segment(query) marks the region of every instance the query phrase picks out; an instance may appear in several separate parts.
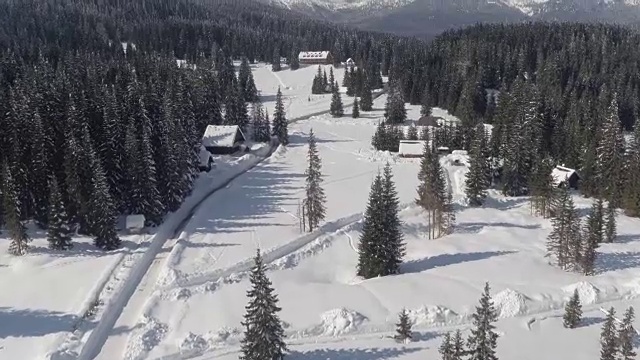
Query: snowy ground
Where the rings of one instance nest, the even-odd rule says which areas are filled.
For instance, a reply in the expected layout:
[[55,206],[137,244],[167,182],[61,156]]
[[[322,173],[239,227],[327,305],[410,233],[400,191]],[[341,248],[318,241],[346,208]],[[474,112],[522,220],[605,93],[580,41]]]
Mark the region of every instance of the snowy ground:
[[[150,255],[137,258],[139,281],[127,281],[129,291],[112,294],[116,311],[103,310],[77,339],[65,334],[82,302],[92,294],[100,272],[107,273],[116,256],[86,260],[86,278],[79,276],[67,290],[77,292],[76,303],[69,294],[50,299],[34,297],[27,284],[19,295],[0,294],[0,303],[10,309],[26,309],[28,315],[44,308],[43,316],[22,315],[0,340],[0,357],[32,359],[49,349],[70,349],[66,358],[61,350],[54,359],[237,359],[248,281],[246,276],[257,247],[261,248],[279,297],[293,359],[320,360],[420,359],[436,357],[443,332],[456,329],[468,330],[470,315],[481,293],[485,281],[490,281],[500,320],[499,356],[503,359],[597,359],[600,325],[604,315],[599,308],[615,306],[620,314],[629,305],[640,307],[640,220],[619,216],[619,242],[601,246],[597,276],[589,277],[563,272],[549,265],[544,257],[546,237],[550,230],[550,221],[531,216],[526,198],[506,198],[492,191],[484,209],[466,208],[462,185],[467,167],[450,165],[455,158],[465,161],[464,156],[451,155],[442,159],[458,209],[456,233],[437,240],[425,240],[425,216],[413,205],[419,159],[404,159],[370,149],[370,140],[383,111],[385,94],[374,102],[374,111],[357,120],[350,117],[350,106],[345,105],[345,118],[333,119],[321,112],[328,111],[330,95],[310,96],[310,86],[317,67],[272,73],[267,65],[254,66],[254,77],[271,114],[278,85],[283,89],[289,119],[314,117],[289,125],[291,144],[240,176],[199,205],[177,234],[170,234]],[[388,160],[392,164],[402,207],[407,254],[401,275],[363,281],[355,276],[356,252],[362,217],[372,179]],[[316,135],[325,175],[324,187],[328,199],[326,224],[311,234],[300,233],[297,209],[303,194],[307,134],[312,127]],[[577,287],[585,304],[585,326],[572,330],[563,329],[560,318],[565,299]],[[415,324],[415,343],[400,345],[391,340],[398,312],[407,307]],[[22,261],[43,273],[50,255],[35,255]],[[0,271],[0,282],[17,272],[7,256]],[[586,215],[589,200],[575,198],[582,215]],[[409,119],[417,119],[419,107],[409,107]],[[64,276],[66,269],[56,275],[48,270],[46,276]],[[353,99],[343,95],[343,102],[350,105]],[[451,116],[435,108],[434,115]],[[338,83],[342,81],[341,69],[336,71]],[[70,317],[69,323],[51,319]]]

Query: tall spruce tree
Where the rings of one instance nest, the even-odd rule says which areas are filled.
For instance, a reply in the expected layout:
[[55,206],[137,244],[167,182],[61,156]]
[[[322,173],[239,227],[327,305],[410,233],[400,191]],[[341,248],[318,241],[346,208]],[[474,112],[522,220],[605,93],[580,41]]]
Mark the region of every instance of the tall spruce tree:
[[357,96],[356,98],[355,96],[352,108],[352,118],[359,118],[360,116],[359,104]]
[[412,325],[407,312],[404,308],[399,315],[399,320],[396,326],[396,332],[395,339],[399,342],[405,343],[405,344],[410,342],[412,338],[412,330],[411,332]]
[[55,250],[67,250],[72,248],[73,244],[71,238],[72,232],[70,228],[69,220],[65,209],[61,193],[56,179],[54,178],[50,184],[49,212],[48,229],[48,234],[47,239],[49,243],[49,248]]
[[497,321],[498,315],[491,298],[489,285],[487,282],[481,297],[479,306],[476,307],[476,311],[472,316],[474,328],[471,330],[471,334],[468,340],[468,350],[469,360],[497,360],[496,352],[498,335],[495,331],[495,326],[492,324]]
[[332,96],[330,106],[330,113],[333,117],[338,118],[343,116],[344,115],[344,111],[340,93],[336,83],[335,86],[332,86]]
[[428,235],[428,239],[434,239],[449,233],[452,229],[455,221],[455,216],[451,194],[446,185],[445,174],[441,166],[437,155],[427,141],[425,145],[418,175],[419,185],[418,184],[416,204],[423,208],[427,214],[427,221],[429,230]]
[[597,249],[603,240],[604,235],[603,202],[600,198],[593,202],[590,214],[587,217],[586,223],[583,236],[583,247],[584,251],[582,257],[581,266],[582,270],[585,275],[593,275],[595,271],[595,263],[597,255]]
[[249,300],[242,324],[245,328],[244,337],[241,342],[242,343],[240,360],[283,360],[288,348],[284,342],[284,331],[280,320],[277,314],[282,309],[277,306],[278,300],[277,296],[274,292],[271,281],[266,277],[266,270],[259,249],[254,260],[255,264],[249,278],[252,288],[246,293]]
[[399,203],[398,194],[395,187],[391,165],[387,162],[383,171],[383,191],[382,195],[383,227],[384,231],[382,239],[382,254],[385,264],[383,275],[398,274],[400,269],[400,265],[405,254],[405,246],[401,227],[402,225],[399,215]]
[[615,240],[617,235],[616,216],[616,209],[612,202],[608,202],[605,215],[606,219],[604,233],[604,242],[609,243],[613,243]]
[[412,125],[408,127],[407,134],[407,140],[418,140],[418,130],[416,126]]
[[550,217],[553,209],[553,201],[557,191],[554,185],[554,180],[552,174],[553,167],[554,167],[552,159],[546,158],[536,162],[530,183],[531,187],[531,213],[545,218]]
[[633,326],[633,322],[635,317],[633,307],[629,307],[626,311],[624,315],[623,319],[618,332],[618,339],[620,360],[635,360],[637,355],[634,349],[634,341],[636,334],[636,332]]
[[274,48],[274,52],[272,58],[272,65],[271,69],[273,72],[277,72],[282,70],[281,60],[279,48],[277,46]]
[[373,97],[372,93],[371,88],[367,83],[363,89],[360,101],[360,109],[367,112],[372,111],[373,107]]
[[466,351],[464,346],[464,342],[462,338],[462,334],[460,330],[456,330],[452,342],[452,356],[451,360],[463,360],[463,358],[466,354]]
[[563,316],[563,323],[564,327],[573,329],[577,327],[581,321],[582,313],[582,306],[580,302],[579,294],[577,289],[575,289],[573,294],[569,301],[565,307],[565,312]]
[[357,275],[367,279],[379,276],[384,273],[385,265],[382,256],[382,248],[381,240],[384,233],[384,210],[382,197],[384,192],[383,178],[379,172],[372,183],[367,206],[364,215],[363,225],[358,248],[358,254]]
[[554,256],[559,267],[566,270],[571,269],[575,269],[579,264],[579,256],[581,248],[581,237],[579,220],[571,195],[566,187],[562,187],[557,200],[553,213],[552,221],[553,231],[548,235],[547,246],[547,256]]
[[392,124],[401,124],[405,121],[407,116],[406,111],[404,99],[398,83],[394,83],[390,85],[387,100],[385,107],[384,117],[385,117],[387,123]]
[[485,132],[483,124],[476,128],[474,138],[471,146],[469,170],[466,175],[465,186],[465,190],[470,206],[482,206],[487,195],[487,190],[490,185],[487,175],[489,171],[489,164],[486,156],[488,152]]
[[597,149],[597,161],[596,165],[598,182],[603,191],[602,195],[616,206],[621,202],[622,182],[623,156],[625,148],[620,121],[618,114],[619,110],[617,96],[614,96],[607,110],[601,131],[601,140]]
[[21,219],[21,206],[20,199],[17,192],[17,186],[13,175],[8,164],[3,164],[2,178],[3,182],[2,186],[3,204],[3,218],[5,226],[8,231],[11,242],[9,246],[9,253],[13,255],[20,256],[25,255],[29,248],[28,244],[31,240],[27,233],[26,228]]
[[252,109],[252,114],[253,136],[254,141],[261,142],[269,142],[271,134],[269,123],[267,117],[268,115],[265,110],[261,102],[259,100],[254,103]]
[[438,350],[439,353],[441,357],[441,360],[452,360],[454,359],[453,354],[453,346],[452,342],[451,335],[450,333],[446,333],[443,338],[443,340]]
[[604,324],[603,324],[600,338],[601,350],[600,356],[600,360],[616,360],[616,356],[618,351],[618,340],[617,338],[616,327],[615,310],[612,306],[607,314]]
[[315,136],[312,129],[310,129],[308,140],[308,166],[305,172],[306,178],[306,197],[305,201],[306,213],[305,215],[309,226],[309,231],[312,231],[318,227],[320,222],[325,219],[326,210],[325,206],[326,198],[322,187],[321,160],[318,153]]
[[258,97],[257,93],[257,89],[254,80],[250,66],[247,58],[243,57],[239,70],[238,75],[238,81],[241,91],[242,99],[246,102],[252,102],[256,101]]
[[626,214],[633,217],[640,217],[640,122],[636,121],[634,128],[632,140],[631,140],[626,159],[625,174],[626,172],[622,204]]
[[286,118],[282,94],[282,93],[279,87],[276,97],[276,102],[272,125],[272,135],[277,137],[280,144],[285,145],[285,146],[289,144],[288,129],[288,122]]

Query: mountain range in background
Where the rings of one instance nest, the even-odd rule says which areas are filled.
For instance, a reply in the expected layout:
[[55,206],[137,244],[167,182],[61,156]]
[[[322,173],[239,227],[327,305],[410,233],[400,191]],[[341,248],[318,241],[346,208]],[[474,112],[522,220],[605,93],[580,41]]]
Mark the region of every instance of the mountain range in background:
[[446,30],[484,22],[518,22],[534,20],[571,21],[594,21],[624,24],[640,24],[640,0],[261,0],[268,3],[302,13],[311,17],[354,26],[367,30],[430,38]]

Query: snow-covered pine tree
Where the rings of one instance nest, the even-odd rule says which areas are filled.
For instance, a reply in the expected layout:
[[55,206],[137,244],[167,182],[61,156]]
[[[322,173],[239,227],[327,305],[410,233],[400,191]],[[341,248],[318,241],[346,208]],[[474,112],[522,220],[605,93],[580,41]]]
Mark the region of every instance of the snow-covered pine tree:
[[358,81],[356,73],[354,68],[353,66],[348,69],[345,69],[345,78],[347,73],[349,74],[348,77],[348,81],[346,85],[347,89],[346,95],[349,96],[357,96],[356,91],[356,85]]
[[112,250],[116,249],[121,245],[121,241],[117,234],[115,229],[116,219],[116,214],[104,172],[101,165],[95,155],[91,142],[86,135],[85,140],[87,148],[87,156],[92,175],[91,188],[91,195],[88,208],[88,225],[94,240],[95,246],[104,250]]
[[[350,86],[350,71],[349,67],[346,67],[344,71],[343,80],[341,86],[347,88],[347,90]],[[351,94],[350,96],[352,96]]]
[[331,66],[330,69],[328,81],[331,87],[331,92],[339,91],[339,87],[334,75],[333,66]]
[[636,332],[633,326],[635,316],[633,307],[629,307],[626,311],[623,318],[622,323],[618,331],[618,338],[617,338],[619,346],[619,360],[632,360],[636,359],[637,354],[634,350],[634,339],[636,335]]
[[330,87],[334,85],[333,84],[329,84],[328,82],[326,70],[327,69],[323,70],[322,83],[322,89],[323,93],[331,92],[331,91]]
[[428,126],[424,126],[420,129],[419,136],[419,140],[426,141],[428,144],[430,141],[434,141],[435,145],[435,146],[432,147],[437,147],[437,143],[435,143],[435,139],[431,139],[431,136],[430,131]]
[[443,340],[438,350],[439,353],[441,357],[441,360],[452,360],[454,359],[454,355],[453,346],[451,335],[450,333],[446,333],[443,338]]
[[5,162],[3,165],[2,178],[3,182],[2,186],[3,204],[3,216],[4,224],[9,233],[11,241],[9,248],[9,253],[13,255],[20,256],[25,255],[29,248],[28,244],[31,240],[26,232],[26,228],[20,218],[21,207],[19,197],[17,193],[15,181],[9,165]]
[[601,349],[600,360],[616,360],[616,356],[618,352],[618,345],[616,329],[615,309],[611,307],[607,314],[604,324],[603,323],[600,339]]
[[317,228],[320,222],[325,219],[326,207],[325,209],[326,198],[322,187],[321,160],[318,153],[315,136],[312,129],[310,129],[308,140],[308,166],[305,172],[306,178],[306,188],[305,186],[306,196],[305,202],[306,210],[306,216],[308,223],[310,232]]
[[487,190],[490,185],[487,175],[489,171],[489,167],[488,160],[485,156],[487,155],[487,149],[482,147],[486,146],[484,124],[480,124],[475,130],[475,135],[471,145],[469,170],[466,175],[465,186],[465,190],[470,206],[482,206],[487,195]]
[[340,93],[336,83],[332,88],[332,97],[330,105],[330,113],[333,117],[338,118],[343,116],[344,114],[343,106]]
[[595,263],[597,255],[597,250],[604,237],[603,230],[604,226],[603,211],[603,203],[602,199],[598,199],[593,203],[590,214],[587,217],[586,223],[583,236],[583,251],[581,264],[582,272],[586,275],[594,275]]
[[388,150],[387,145],[388,141],[388,137],[387,128],[383,122],[379,122],[375,132],[372,138],[372,146],[377,150],[381,151]]
[[360,116],[359,104],[357,96],[356,98],[355,96],[352,108],[352,118],[359,118]]
[[385,264],[382,258],[382,239],[384,232],[383,194],[384,192],[383,179],[379,171],[371,186],[367,207],[365,211],[362,230],[358,247],[358,254],[357,275],[367,279],[373,278],[383,274],[385,268]]
[[455,221],[455,215],[451,195],[447,188],[444,172],[439,162],[438,156],[433,151],[427,142],[425,145],[418,175],[419,184],[417,190],[418,196],[416,200],[416,204],[422,207],[427,213],[427,217],[429,230],[428,239],[434,239],[450,232]]
[[399,314],[399,320],[396,326],[396,333],[395,337],[396,341],[403,343],[409,343],[412,339],[412,330],[411,332],[412,325],[407,312],[404,308]]
[[562,187],[558,195],[557,202],[554,207],[552,220],[553,231],[548,235],[547,246],[547,256],[554,256],[559,267],[565,270],[575,268],[580,264],[575,262],[576,252],[582,247],[579,244],[580,238],[580,225],[579,220],[571,195],[566,187]]
[[323,83],[322,78],[322,70],[320,64],[317,69],[317,72],[313,80],[312,87],[312,94],[320,94],[324,93]]
[[276,102],[275,109],[273,117],[272,130],[272,135],[278,137],[279,143],[285,146],[289,144],[288,129],[288,123],[286,117],[284,106],[283,102],[282,93],[279,86],[276,98]]
[[605,215],[606,215],[606,219],[604,233],[604,242],[609,243],[613,243],[615,240],[617,235],[616,216],[616,210],[615,206],[610,202],[608,202]]
[[69,221],[57,181],[54,177],[50,183],[49,213],[48,226],[48,234],[47,239],[49,243],[49,248],[55,250],[67,250],[72,248],[73,244],[71,240],[72,230],[71,232]]
[[539,160],[535,166],[530,182],[531,188],[531,210],[532,214],[538,215],[544,218],[551,216],[553,205],[553,200],[556,193],[556,189],[554,186],[554,180],[552,176],[553,162],[551,158],[544,158],[546,159]]
[[416,126],[412,125],[411,124],[408,128],[407,133],[407,140],[418,140],[418,131]]
[[387,162],[383,171],[383,188],[382,201],[384,221],[383,226],[382,254],[385,264],[385,268],[382,275],[398,274],[405,252],[405,247],[402,230],[402,223],[399,216],[399,203],[398,194],[395,187],[391,165]]
[[403,123],[406,119],[406,112],[404,100],[401,90],[399,87],[400,85],[394,82],[394,83],[390,85],[386,104],[385,105],[385,109],[384,116],[387,123],[392,124],[399,124]]
[[627,154],[625,158],[625,183],[623,193],[624,195],[621,204],[625,210],[625,213],[629,216],[636,217],[640,217],[640,123],[636,122],[634,126],[633,136],[628,147]]
[[577,289],[575,289],[573,294],[569,301],[565,307],[565,312],[563,316],[563,323],[564,327],[572,329],[577,327],[581,321],[582,313],[582,306],[580,300],[579,294]]
[[259,100],[253,103],[253,139],[258,142],[269,142],[271,136],[270,131],[269,124],[267,118],[268,115],[261,102]]
[[242,97],[245,102],[253,102],[257,100],[257,90],[252,73],[247,57],[243,57],[239,70],[238,75],[238,81],[241,91]]
[[469,360],[498,360],[495,352],[497,345],[498,334],[494,331],[496,326],[492,324],[498,320],[498,315],[491,298],[489,283],[486,283],[483,293],[481,297],[479,306],[476,307],[476,311],[472,316],[474,328],[471,331],[471,335],[468,339],[468,350]]
[[372,93],[371,88],[368,83],[365,83],[360,101],[360,109],[363,111],[372,111],[373,105],[373,97]]
[[282,309],[277,306],[278,300],[271,283],[266,274],[266,270],[259,249],[254,260],[255,264],[249,276],[251,288],[247,293],[249,300],[242,324],[245,328],[244,337],[241,342],[241,360],[283,360],[288,348],[284,342],[284,331],[280,320],[277,314]]
[[624,140],[622,132],[620,120],[618,114],[618,102],[617,97],[615,94],[606,112],[605,118],[602,125],[600,142],[597,151],[596,174],[603,191],[603,195],[605,199],[613,203],[615,208],[620,202],[622,189],[622,172],[624,161],[623,156],[625,149]]
[[294,71],[298,69],[299,69],[300,65],[299,60],[299,49],[295,46],[294,46],[290,56],[289,65],[291,70]]
[[452,342],[452,356],[451,360],[463,360],[463,358],[466,354],[466,350],[465,349],[461,331],[460,330],[456,330]]

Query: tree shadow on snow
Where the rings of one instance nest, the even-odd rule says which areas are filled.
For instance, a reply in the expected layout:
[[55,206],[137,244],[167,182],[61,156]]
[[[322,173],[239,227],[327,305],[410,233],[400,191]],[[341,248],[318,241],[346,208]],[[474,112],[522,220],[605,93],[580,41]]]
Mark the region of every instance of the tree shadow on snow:
[[612,271],[622,270],[632,268],[640,267],[640,252],[616,252],[614,253],[599,253],[596,262],[596,268],[599,273],[604,273]]
[[320,349],[303,352],[291,352],[287,358],[293,360],[348,360],[369,360],[392,359],[402,355],[413,353],[423,349],[417,348],[373,348],[371,349]]
[[147,245],[151,235],[147,235],[144,243],[139,244],[129,240],[122,240],[120,248],[110,251],[106,251],[98,248],[90,242],[73,242],[73,248],[69,250],[54,250],[41,246],[37,246],[30,248],[28,254],[31,255],[45,255],[53,257],[58,257],[62,258],[67,257],[98,257],[109,256],[121,253],[127,253],[137,248],[141,245]]
[[[308,133],[303,133],[297,132],[299,133],[294,133],[289,135],[289,144],[286,146],[289,148],[294,148],[300,146],[306,146],[308,143]],[[350,140],[330,139],[323,139],[316,134],[314,134],[316,138],[316,144],[331,143],[341,143],[350,142]]]
[[495,198],[490,196],[485,199],[485,203],[483,207],[488,208],[492,208],[500,210],[507,210],[515,208],[520,206],[525,203],[529,202],[529,198],[505,198],[507,197]]
[[480,232],[483,228],[488,227],[516,228],[526,229],[531,230],[539,229],[541,227],[539,224],[523,225],[510,223],[500,222],[466,222],[457,224],[456,223],[455,230],[456,233],[476,233]]
[[462,253],[454,254],[443,254],[419,260],[412,261],[401,264],[401,273],[417,273],[440,267],[463,263],[488,259],[493,257],[506,255],[516,253],[516,251],[493,251],[489,252]]
[[602,317],[586,317],[582,319],[578,325],[578,328],[591,326],[598,325],[602,323],[606,320]]
[[0,334],[0,338],[17,337],[38,337],[60,332],[69,331],[76,324],[79,319],[76,315],[41,310],[23,309],[16,309],[5,307],[0,307]]
[[[271,226],[297,226],[298,222],[294,217],[297,206],[297,199],[292,198],[291,194],[301,192],[303,184],[301,180],[305,174],[283,172],[283,167],[273,164],[256,168],[244,175],[244,179],[231,184],[230,190],[224,192],[217,198],[213,196],[220,206],[212,208],[206,228],[197,228],[200,233],[231,233],[253,228]],[[273,219],[273,214],[282,213],[285,206],[287,211],[292,211],[291,217],[291,223],[279,223]]]
[[617,243],[629,243],[636,242],[640,241],[640,234],[622,234],[617,236],[614,242]]

